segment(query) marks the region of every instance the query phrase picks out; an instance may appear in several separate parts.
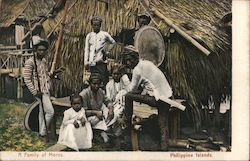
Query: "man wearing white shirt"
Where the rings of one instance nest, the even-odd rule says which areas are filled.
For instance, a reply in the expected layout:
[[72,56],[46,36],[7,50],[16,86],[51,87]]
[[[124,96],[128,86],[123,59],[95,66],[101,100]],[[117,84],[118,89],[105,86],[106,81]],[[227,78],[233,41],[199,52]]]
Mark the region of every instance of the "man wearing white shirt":
[[[125,114],[128,121],[129,127],[131,124],[131,119],[133,112],[133,101],[144,103],[154,107],[158,107],[158,123],[160,128],[161,140],[161,150],[167,150],[168,146],[167,144],[168,132],[168,112],[171,105],[167,102],[172,95],[172,90],[166,78],[159,68],[154,65],[151,61],[139,59],[138,51],[136,50],[134,46],[130,45],[131,46],[125,47],[124,58],[125,65],[132,69],[133,69],[132,78],[131,82],[126,89],[127,93],[125,97]],[[137,91],[141,85],[145,91],[146,88],[147,94],[143,96],[142,94],[137,92]]]
[[[97,73],[97,72],[101,75],[103,80],[103,84],[106,85],[108,81],[108,78],[109,74],[107,70],[106,54],[107,56],[115,45],[115,40],[111,37],[109,33],[100,30],[102,21],[102,19],[96,16],[91,19],[91,23],[93,30],[93,32],[91,32],[86,36],[85,47],[84,62],[85,68],[91,72],[92,73]],[[108,45],[107,47],[105,46]]]

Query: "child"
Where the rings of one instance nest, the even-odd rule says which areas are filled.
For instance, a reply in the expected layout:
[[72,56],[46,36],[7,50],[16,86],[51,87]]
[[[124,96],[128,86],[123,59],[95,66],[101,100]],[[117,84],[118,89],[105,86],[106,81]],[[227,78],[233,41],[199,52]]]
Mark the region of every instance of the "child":
[[80,149],[84,149],[91,148],[92,146],[92,137],[93,139],[92,129],[90,124],[87,120],[85,115],[85,111],[82,106],[83,104],[83,100],[81,96],[79,95],[71,95],[70,100],[72,108],[69,109],[64,112],[64,116],[62,124],[60,129],[58,143],[63,144],[77,151]]
[[117,136],[121,134],[121,127],[123,119],[123,112],[125,103],[124,100],[124,94],[125,90],[130,83],[130,81],[127,75],[125,72],[124,66],[120,64],[115,64],[112,69],[112,79],[107,83],[106,88],[106,94],[109,99],[113,102],[114,106],[114,118],[109,122],[108,126],[112,127],[113,134]]

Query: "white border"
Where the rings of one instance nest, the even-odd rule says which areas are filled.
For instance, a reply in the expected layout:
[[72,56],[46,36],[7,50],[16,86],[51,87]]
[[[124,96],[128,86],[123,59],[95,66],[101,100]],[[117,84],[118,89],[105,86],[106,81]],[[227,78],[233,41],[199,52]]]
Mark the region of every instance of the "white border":
[[[232,136],[232,152],[214,152],[210,153],[192,152],[78,152],[80,153],[74,152],[0,152],[0,160],[69,160],[86,160],[90,161],[95,160],[149,160],[158,160],[249,160],[249,106],[249,58],[250,34],[249,30],[250,26],[250,0],[233,0],[233,6],[232,10],[233,16],[233,72],[233,82],[232,113],[232,122],[233,120],[232,129],[233,129]],[[211,155],[213,157],[196,157],[197,154]],[[187,156],[185,157],[171,157],[171,154],[177,154],[180,156]],[[193,155],[193,157],[189,157],[186,155]]]

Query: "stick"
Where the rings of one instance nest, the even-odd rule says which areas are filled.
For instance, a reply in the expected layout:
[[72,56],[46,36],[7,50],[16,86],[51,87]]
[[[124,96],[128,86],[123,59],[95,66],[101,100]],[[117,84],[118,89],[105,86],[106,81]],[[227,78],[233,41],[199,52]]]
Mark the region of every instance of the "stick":
[[35,28],[40,25],[47,19],[48,15],[52,13],[53,11],[53,7],[48,11],[50,12],[46,13],[45,17],[43,17],[36,23],[35,24],[31,29],[30,27],[30,29],[25,35],[22,40],[22,42],[24,42],[30,34],[33,35],[31,34]]
[[50,73],[52,74],[55,70],[56,63],[58,54],[61,46],[63,33],[64,26],[65,24],[63,23],[65,23],[68,7],[68,2],[67,4],[66,2],[65,7],[63,14],[63,18],[61,23],[59,36],[57,41],[56,48],[56,52],[55,52],[51,68]]
[[[38,83],[38,91],[41,92],[40,82],[38,73],[36,59],[36,55],[33,49],[32,51],[34,59],[35,70]],[[46,134],[47,134],[46,138],[49,142],[48,132],[47,125],[45,117],[45,112],[43,104],[43,97],[41,97],[41,104],[43,115],[44,122],[45,124]],[[32,49],[34,47],[33,43],[32,34],[32,30],[30,33],[29,31],[32,45]],[[31,26],[30,24],[30,20],[29,23],[30,27]]]
[[157,10],[156,9],[152,9],[152,10],[159,18],[163,19],[166,24],[173,28],[181,35],[187,40],[190,42],[205,54],[208,56],[210,53],[210,51],[206,49],[206,48],[201,45],[194,39],[181,29],[177,26],[170,20]]
[[[63,20],[63,16],[57,23],[51,31],[47,36],[47,40],[49,38],[54,31],[62,21]],[[75,5],[78,0],[77,0],[68,8],[67,12],[69,12],[74,5]]]

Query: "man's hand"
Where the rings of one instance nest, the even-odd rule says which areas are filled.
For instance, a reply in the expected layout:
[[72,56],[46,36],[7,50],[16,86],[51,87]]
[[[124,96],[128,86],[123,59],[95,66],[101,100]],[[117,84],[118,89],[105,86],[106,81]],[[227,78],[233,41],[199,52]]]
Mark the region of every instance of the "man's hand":
[[107,122],[111,121],[114,117],[114,114],[113,109],[109,109],[108,116],[106,120],[106,122]]
[[74,123],[73,123],[75,128],[79,128],[79,125],[77,121],[75,119]]
[[63,67],[61,67],[59,68],[52,73],[49,73],[49,76],[52,78],[58,78],[58,76],[66,69]]
[[34,96],[41,99],[43,94],[42,92],[38,91],[37,92]]
[[59,68],[52,73],[55,75],[57,75],[63,72],[65,69],[64,67],[61,67]]

